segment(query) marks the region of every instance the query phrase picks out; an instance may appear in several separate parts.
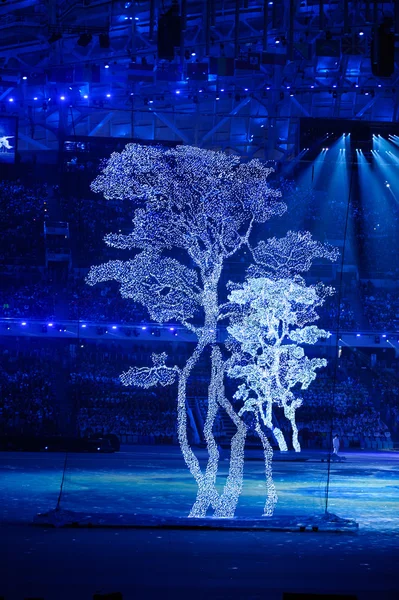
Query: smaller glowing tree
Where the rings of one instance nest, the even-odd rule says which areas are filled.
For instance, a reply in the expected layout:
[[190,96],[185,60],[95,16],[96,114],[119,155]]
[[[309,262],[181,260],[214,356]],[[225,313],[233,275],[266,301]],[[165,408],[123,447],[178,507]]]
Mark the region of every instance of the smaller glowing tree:
[[264,451],[267,489],[267,496],[264,515],[270,516],[273,512],[277,497],[272,477],[272,448],[264,429],[272,432],[282,450],[287,450],[287,443],[281,430],[273,424],[273,407],[282,408],[285,417],[289,420],[292,430],[292,444],[296,452],[301,450],[295,418],[296,412],[303,402],[297,391],[306,389],[316,377],[316,370],[327,365],[327,360],[318,358],[309,359],[305,354],[303,344],[315,344],[319,339],[328,338],[331,333],[310,324],[317,316],[315,309],[323,304],[326,297],[334,292],[332,288],[320,284],[307,286],[302,277],[297,274],[294,278],[272,279],[264,277],[248,279],[240,288],[232,290],[228,300],[237,308],[227,329],[231,337],[227,344],[234,350],[226,372],[229,377],[243,380],[234,397],[243,403],[238,416],[242,417],[247,412],[254,413],[255,429],[262,443]]

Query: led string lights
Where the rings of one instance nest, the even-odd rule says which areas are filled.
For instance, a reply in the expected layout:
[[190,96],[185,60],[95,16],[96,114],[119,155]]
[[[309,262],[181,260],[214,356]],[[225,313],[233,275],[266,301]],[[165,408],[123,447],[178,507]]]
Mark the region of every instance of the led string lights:
[[[255,159],[243,165],[238,157],[187,146],[166,150],[158,147],[129,144],[121,153],[113,153],[92,185],[92,189],[110,199],[132,200],[133,209],[132,229],[128,235],[109,233],[104,240],[109,247],[135,251],[134,257],[125,261],[115,260],[91,268],[87,277],[89,286],[102,281],[114,280],[120,284],[120,294],[146,306],[151,318],[159,323],[170,321],[179,322],[198,336],[196,348],[183,367],[166,366],[167,354],[152,354],[152,367],[133,366],[120,376],[123,384],[144,387],[169,385],[177,381],[177,433],[184,460],[197,484],[197,496],[190,513],[190,517],[206,517],[211,506],[215,517],[233,517],[242,488],[245,442],[248,429],[241,414],[235,411],[224,390],[224,374],[242,378],[246,387],[256,398],[245,399],[244,408],[258,411],[259,427],[271,425],[271,416],[266,414],[272,404],[278,402],[293,423],[297,404],[290,389],[298,382],[309,384],[316,365],[304,357],[291,355],[284,348],[299,348],[302,339],[312,339],[323,331],[304,327],[316,317],[314,310],[328,293],[322,286],[307,288],[295,274],[305,270],[316,256],[332,257],[335,251],[313,241],[309,233],[289,234],[282,240],[272,240],[252,250],[262,281],[250,278],[242,289],[233,290],[228,305],[219,304],[218,289],[224,262],[249,243],[253,225],[283,214],[286,209],[279,190],[270,188],[267,181],[272,170]],[[187,438],[187,384],[199,360],[207,348],[211,348],[211,373],[204,433],[208,454],[206,467],[202,468]],[[237,429],[231,441],[229,472],[222,494],[216,490],[219,454],[212,430],[219,409],[225,410]],[[249,318],[252,333],[260,327],[265,334],[264,362],[259,365],[252,354],[246,360],[247,348],[256,342],[243,338],[244,318]],[[235,335],[238,348],[226,362],[223,358],[216,337],[218,322],[230,315],[230,335]],[[302,327],[302,336],[289,345],[275,342],[279,323],[295,314],[298,321],[296,330],[292,322],[289,331],[290,335]],[[266,475],[269,493],[265,514],[271,514],[275,503],[271,473],[270,443],[259,433],[265,452]],[[252,308],[247,310],[238,300],[250,290]],[[282,313],[276,298],[283,291],[286,295],[286,313]],[[170,256],[170,251],[185,253],[184,263]],[[271,261],[270,254],[285,252],[283,263],[279,257]],[[260,313],[268,305],[268,325]],[[270,372],[269,396],[263,395]],[[244,374],[236,370],[244,367],[253,371]],[[279,268],[286,278],[279,281]],[[296,259],[289,263],[294,251]],[[188,258],[192,268],[185,266]]]
[[248,278],[241,288],[233,290],[229,296],[230,302],[241,307],[241,314],[237,313],[228,327],[228,333],[240,344],[240,350],[235,352],[234,361],[227,371],[228,376],[245,381],[238,387],[235,398],[243,403],[239,416],[249,411],[255,414],[257,432],[264,448],[268,495],[264,514],[271,514],[274,498],[270,461],[272,457],[270,445],[260,423],[275,436],[281,450],[287,450],[287,443],[281,430],[272,425],[273,406],[283,408],[285,417],[290,421],[292,429],[292,443],[295,451],[300,452],[295,416],[296,410],[302,405],[302,399],[295,396],[294,388],[306,389],[316,377],[316,369],[327,366],[327,360],[318,358],[310,359],[306,357],[302,344],[314,344],[320,339],[328,338],[330,333],[313,325],[305,325],[315,319],[314,306],[320,306],[325,296],[333,291],[321,284],[308,286],[299,275],[291,279]]

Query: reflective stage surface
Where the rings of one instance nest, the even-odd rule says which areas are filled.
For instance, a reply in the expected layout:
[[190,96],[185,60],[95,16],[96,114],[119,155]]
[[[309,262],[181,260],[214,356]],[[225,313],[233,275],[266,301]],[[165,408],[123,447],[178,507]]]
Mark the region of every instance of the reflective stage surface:
[[[89,513],[108,513],[162,516],[187,516],[196,491],[194,482],[188,474],[177,447],[133,447],[115,454],[69,454],[60,506],[62,509]],[[399,489],[399,454],[391,452],[367,453],[345,453],[346,461],[331,464],[328,511],[341,517],[355,519],[362,530],[385,531],[399,531],[398,493]],[[65,458],[62,453],[12,453],[2,452],[0,456],[0,522],[31,522],[37,513],[54,509],[58,498]],[[310,516],[323,513],[325,508],[325,494],[328,466],[325,453],[305,450],[301,455],[275,453],[274,468],[277,491],[280,498],[274,516]],[[265,498],[264,467],[260,452],[247,451],[246,458],[244,487],[237,511],[237,517],[261,518]],[[222,454],[219,485],[222,489],[228,465],[228,453]],[[205,458],[205,452],[199,451],[198,456]]]

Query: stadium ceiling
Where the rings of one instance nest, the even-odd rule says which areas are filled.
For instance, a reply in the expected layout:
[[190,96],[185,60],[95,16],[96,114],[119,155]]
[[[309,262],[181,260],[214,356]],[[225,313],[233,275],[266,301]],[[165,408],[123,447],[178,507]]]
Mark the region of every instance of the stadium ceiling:
[[[392,0],[379,2],[354,0],[179,0],[116,1],[104,0],[0,0],[0,114],[17,114],[19,118],[19,148],[23,151],[57,150],[60,142],[73,136],[104,136],[189,143],[211,148],[219,148],[242,155],[278,160],[292,158],[300,151],[298,129],[299,117],[365,119],[376,121],[397,121],[399,114],[399,88],[396,49],[394,73],[388,77],[377,77],[372,66],[372,39],[378,26],[387,19],[396,39],[399,29],[399,3]],[[166,41],[173,50],[169,59],[159,59],[158,27],[161,16],[174,12],[180,16],[182,33],[179,41],[171,29]]]

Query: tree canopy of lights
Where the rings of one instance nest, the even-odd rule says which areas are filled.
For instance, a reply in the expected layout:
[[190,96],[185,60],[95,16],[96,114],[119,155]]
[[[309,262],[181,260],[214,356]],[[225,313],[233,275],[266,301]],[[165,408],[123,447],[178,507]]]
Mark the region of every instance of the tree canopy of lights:
[[[219,299],[221,274],[226,261],[246,247],[254,257],[254,277],[267,277],[273,282],[281,268],[287,278],[308,269],[316,256],[331,258],[334,251],[312,240],[310,234],[289,232],[283,240],[273,239],[252,248],[250,240],[254,225],[282,215],[286,210],[280,191],[269,186],[268,179],[273,170],[256,159],[243,164],[238,157],[188,146],[181,146],[171,149],[129,143],[121,153],[113,153],[92,185],[92,189],[107,198],[132,201],[132,225],[129,234],[110,233],[105,236],[107,246],[133,252],[127,260],[113,260],[91,268],[87,277],[88,285],[113,280],[119,283],[121,296],[141,303],[148,311],[150,318],[159,323],[178,322],[196,335],[196,346],[183,367],[167,366],[167,354],[152,355],[152,366],[133,366],[120,376],[123,384],[144,387],[177,383],[177,433],[184,460],[197,485],[197,495],[190,513],[191,517],[205,517],[211,508],[215,517],[233,517],[241,491],[247,426],[242,414],[238,414],[225,394],[224,379],[235,355],[225,358],[217,338],[217,330],[225,318],[237,319],[237,305],[230,302],[222,304]],[[187,385],[201,357],[209,348],[211,363],[207,409],[203,435],[207,445],[208,458],[206,467],[202,467],[189,442],[187,430]],[[219,493],[216,488],[219,458],[219,450],[212,430],[219,410],[226,411],[236,427],[231,443],[229,470],[223,492]],[[269,256],[275,252],[284,252],[273,264]],[[297,256],[291,258],[292,250],[297,250]]]
[[277,496],[272,478],[271,464],[273,453],[271,445],[264,430],[271,433],[276,440],[281,451],[288,449],[283,432],[273,424],[273,407],[279,407],[290,422],[292,430],[292,445],[296,452],[300,451],[295,414],[303,402],[297,392],[307,388],[316,376],[316,369],[327,366],[327,360],[306,357],[302,344],[315,344],[319,339],[328,338],[330,333],[309,323],[314,321],[316,308],[322,305],[326,297],[332,293],[332,289],[321,284],[307,287],[303,279],[298,275],[292,278],[272,279],[263,277],[247,279],[241,287],[232,291],[229,296],[229,301],[239,308],[227,329],[233,341],[227,341],[234,353],[227,372],[228,377],[244,380],[233,397],[243,404],[238,414],[253,413],[254,427],[262,443],[264,450],[267,490],[267,498],[263,515],[272,515]]

